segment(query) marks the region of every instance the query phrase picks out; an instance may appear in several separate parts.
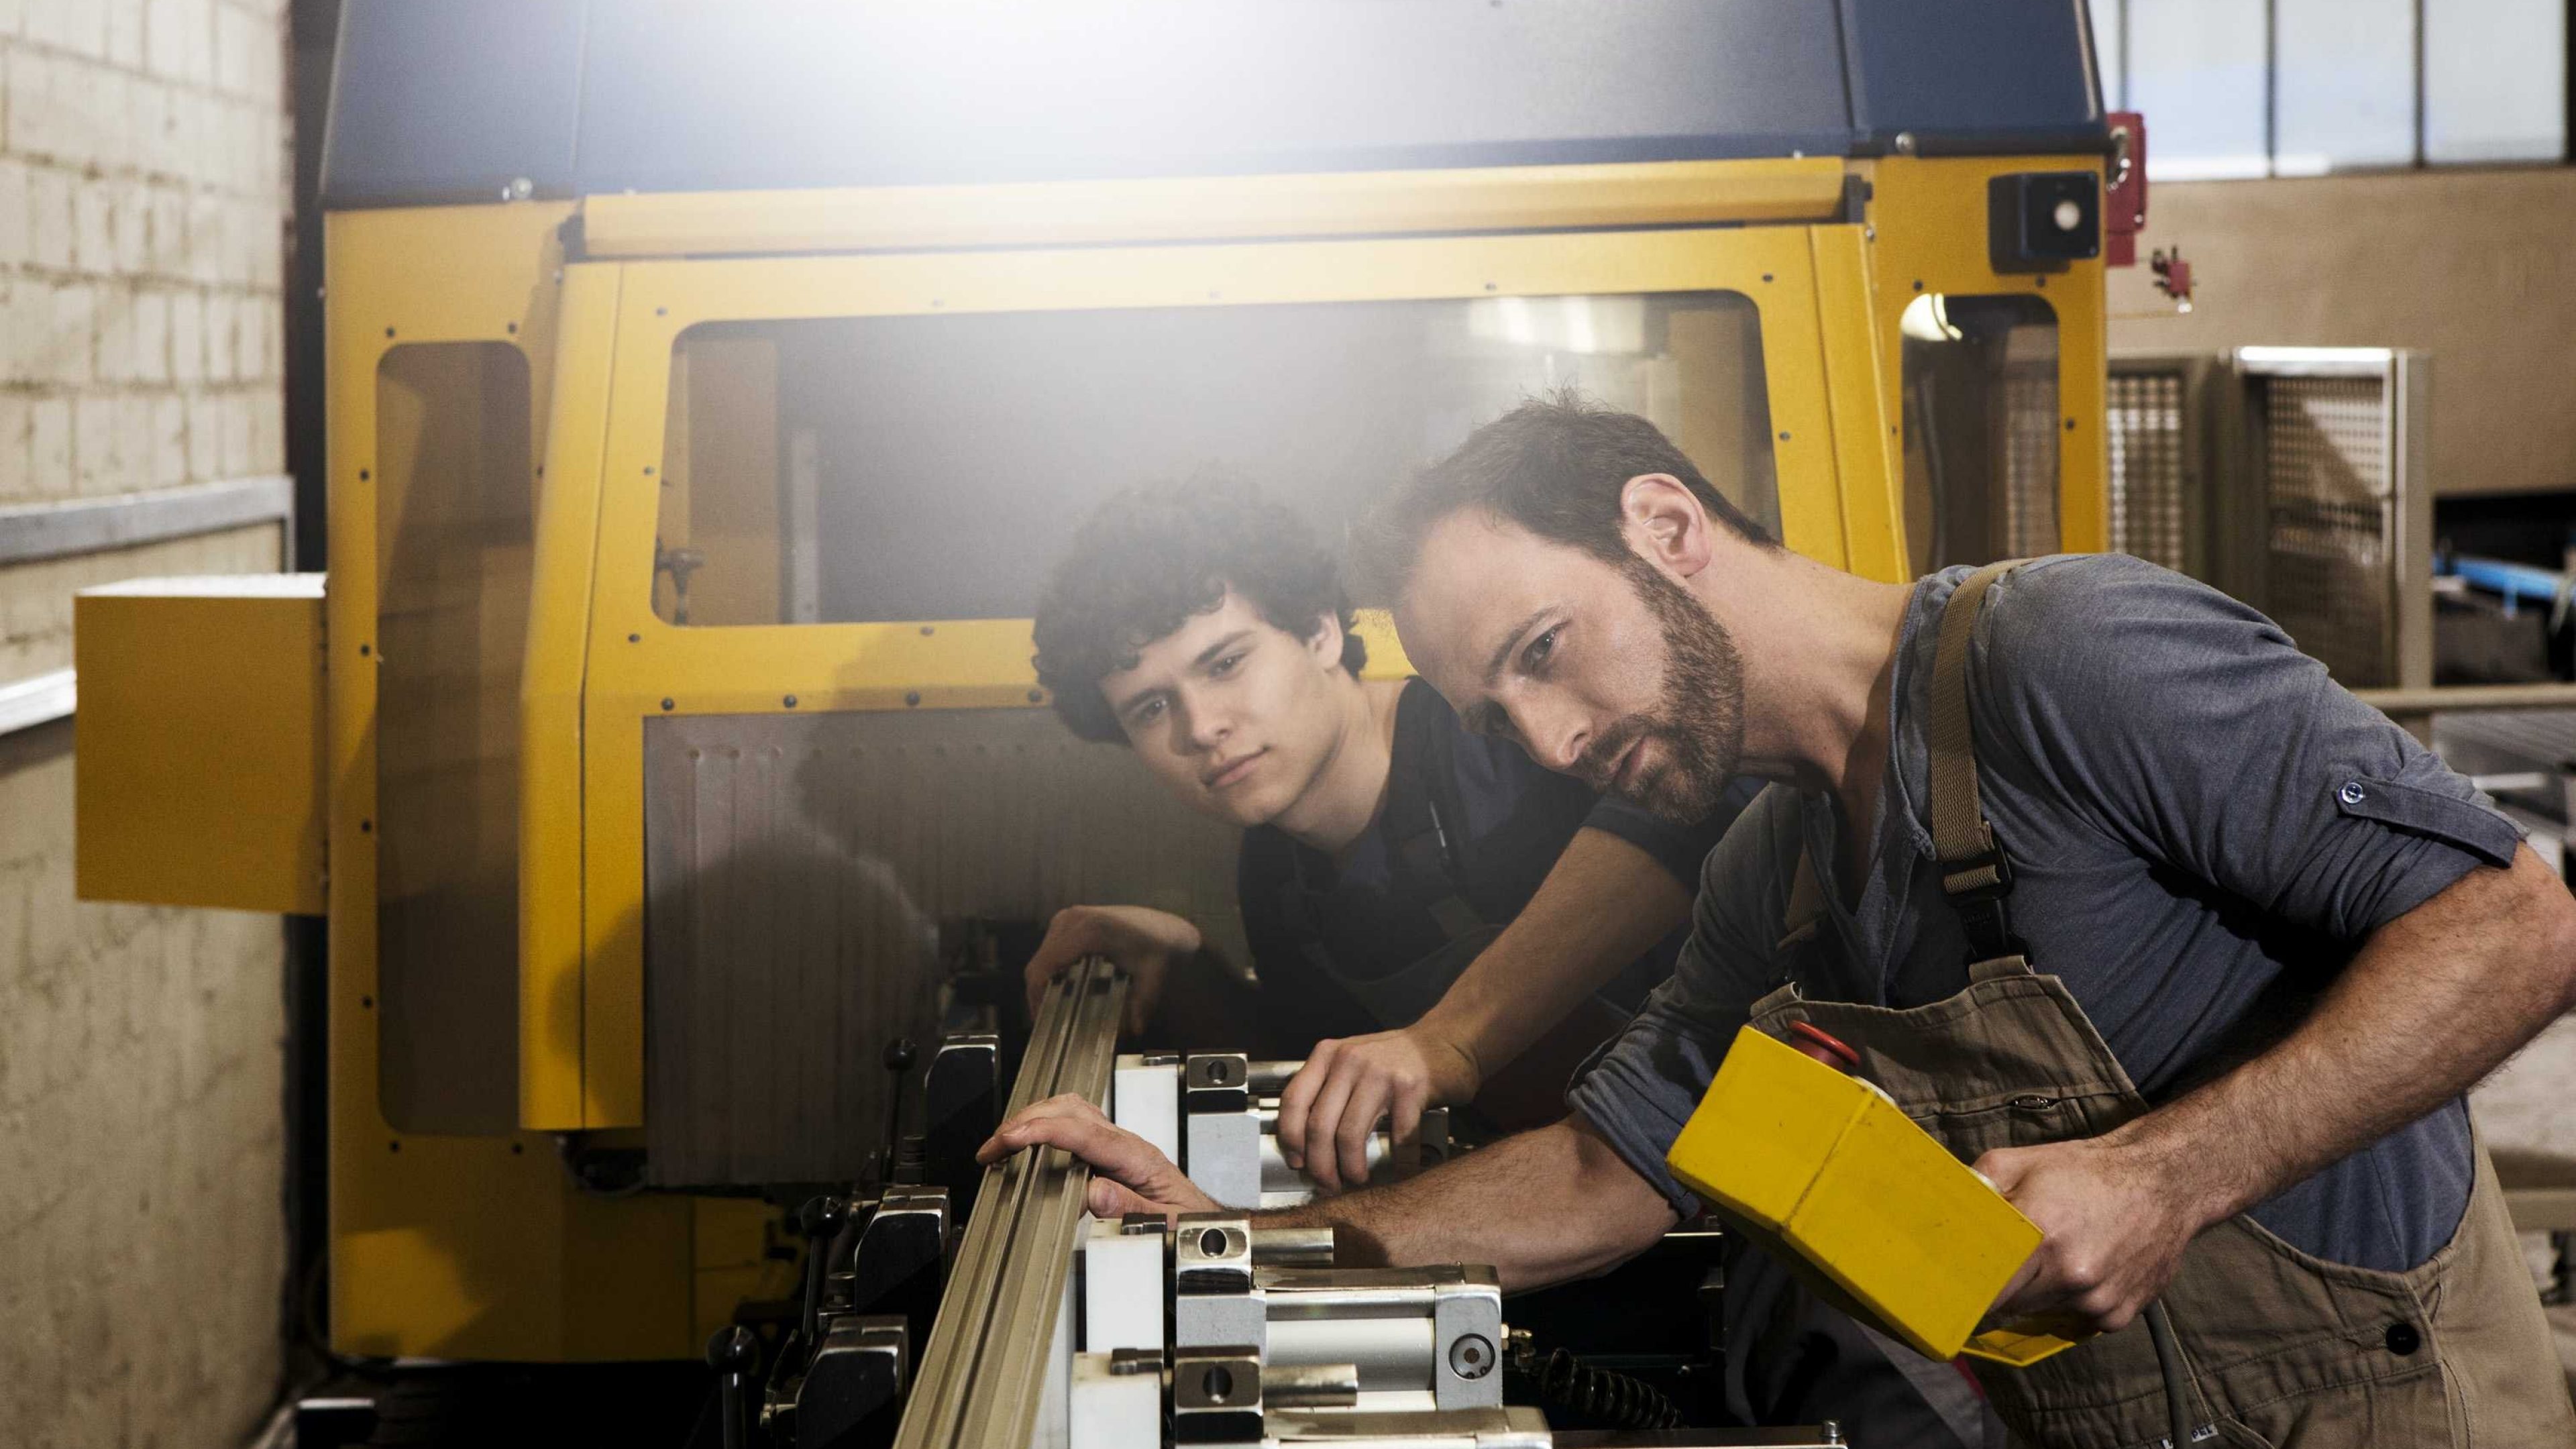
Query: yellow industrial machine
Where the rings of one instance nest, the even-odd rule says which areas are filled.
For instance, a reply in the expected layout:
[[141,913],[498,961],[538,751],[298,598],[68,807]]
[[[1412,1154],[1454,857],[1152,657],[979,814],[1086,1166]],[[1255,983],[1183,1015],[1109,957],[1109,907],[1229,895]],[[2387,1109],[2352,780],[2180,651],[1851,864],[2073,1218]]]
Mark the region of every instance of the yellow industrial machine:
[[[306,908],[279,875],[313,870],[329,915],[330,1343],[342,1353],[545,1361],[691,1357],[743,1298],[783,1291],[763,1187],[862,1176],[889,1106],[876,1043],[922,1017],[963,927],[1111,894],[1227,917],[1230,842],[1055,726],[1029,669],[1028,600],[1065,530],[1110,488],[1212,466],[1256,477],[1338,529],[1393,477],[1531,390],[1569,384],[1652,417],[1794,549],[1890,581],[1934,564],[2104,546],[2102,183],[2107,153],[2081,5],[1578,5],[959,7],[421,6],[374,0],[347,8],[327,172],[328,587],[260,597],[208,689],[203,627],[246,601],[136,586],[81,601],[81,879],[86,893],[257,909]],[[237,894],[172,861],[171,841],[241,841]],[[1404,668],[1382,629],[1372,661]]]

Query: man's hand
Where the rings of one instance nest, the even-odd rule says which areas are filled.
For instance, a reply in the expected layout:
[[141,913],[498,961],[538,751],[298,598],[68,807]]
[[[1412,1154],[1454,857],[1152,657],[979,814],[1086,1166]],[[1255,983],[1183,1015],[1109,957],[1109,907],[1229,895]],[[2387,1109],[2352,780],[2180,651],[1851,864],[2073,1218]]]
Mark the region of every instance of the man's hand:
[[1203,940],[1197,927],[1183,917],[1143,907],[1078,905],[1059,910],[1025,970],[1028,1007],[1033,1019],[1047,984],[1060,972],[1085,956],[1103,955],[1125,970],[1130,978],[1122,1030],[1131,1037],[1144,1031],[1172,962],[1199,952]]
[[1100,1109],[1078,1094],[1064,1094],[1035,1103],[1011,1117],[977,1151],[977,1161],[988,1165],[1018,1151],[1035,1147],[1062,1147],[1093,1169],[1086,1204],[1094,1218],[1111,1219],[1131,1213],[1174,1214],[1225,1210],[1188,1179],[1168,1158],[1142,1138],[1115,1125]]
[[2117,1330],[2128,1324],[2167,1286],[2192,1238],[2213,1220],[2194,1204],[2186,1175],[2167,1172],[2148,1159],[2149,1153],[2107,1137],[1986,1152],[1974,1166],[2046,1234],[2037,1251],[1995,1303],[1987,1322],[2040,1328],[2073,1338]]
[[1320,1042],[1282,1092],[1277,1119],[1277,1138],[1288,1165],[1308,1171],[1325,1192],[1367,1183],[1366,1152],[1369,1138],[1381,1116],[1389,1119],[1393,1138],[1400,1144],[1413,1142],[1426,1106],[1466,1102],[1478,1092],[1482,1078],[1471,1056],[1443,1036],[1419,1023],[1401,1030]]

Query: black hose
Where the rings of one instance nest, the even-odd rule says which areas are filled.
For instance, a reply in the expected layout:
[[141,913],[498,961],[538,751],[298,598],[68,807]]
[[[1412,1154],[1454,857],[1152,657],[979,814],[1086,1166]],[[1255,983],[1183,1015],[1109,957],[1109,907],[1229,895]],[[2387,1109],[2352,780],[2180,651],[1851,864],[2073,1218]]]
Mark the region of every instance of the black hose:
[[1677,1407],[1662,1392],[1635,1377],[1586,1364],[1567,1350],[1558,1347],[1536,1369],[1516,1369],[1534,1382],[1542,1404],[1570,1409],[1618,1429],[1659,1430],[1682,1427],[1682,1417]]
[[2192,1442],[2192,1417],[2188,1384],[2180,1347],[2164,1305],[2158,1299],[2147,1306],[2145,1316],[2163,1380],[2168,1412],[2171,1449],[2188,1449]]

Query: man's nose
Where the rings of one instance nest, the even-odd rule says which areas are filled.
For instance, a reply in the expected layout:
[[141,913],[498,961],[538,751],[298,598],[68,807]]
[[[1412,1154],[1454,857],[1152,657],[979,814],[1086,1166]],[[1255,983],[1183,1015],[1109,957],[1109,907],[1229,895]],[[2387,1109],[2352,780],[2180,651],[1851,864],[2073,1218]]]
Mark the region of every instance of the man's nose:
[[1513,711],[1515,725],[1534,760],[1546,768],[1560,773],[1577,774],[1590,739],[1589,723],[1576,711],[1549,709],[1526,705]]
[[1231,732],[1231,722],[1222,709],[1202,700],[1193,700],[1186,697],[1176,701],[1175,708],[1183,739],[1191,749],[1202,753],[1220,746]]

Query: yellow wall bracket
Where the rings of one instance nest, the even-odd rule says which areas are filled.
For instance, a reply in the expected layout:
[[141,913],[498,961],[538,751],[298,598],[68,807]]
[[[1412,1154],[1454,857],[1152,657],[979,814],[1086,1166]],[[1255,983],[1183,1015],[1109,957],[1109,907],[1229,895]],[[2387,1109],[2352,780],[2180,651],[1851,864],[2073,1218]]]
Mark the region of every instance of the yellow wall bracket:
[[324,910],[323,577],[317,573],[138,579],[82,591],[75,599],[75,653],[83,707],[76,779],[76,885],[79,898],[316,915]]

